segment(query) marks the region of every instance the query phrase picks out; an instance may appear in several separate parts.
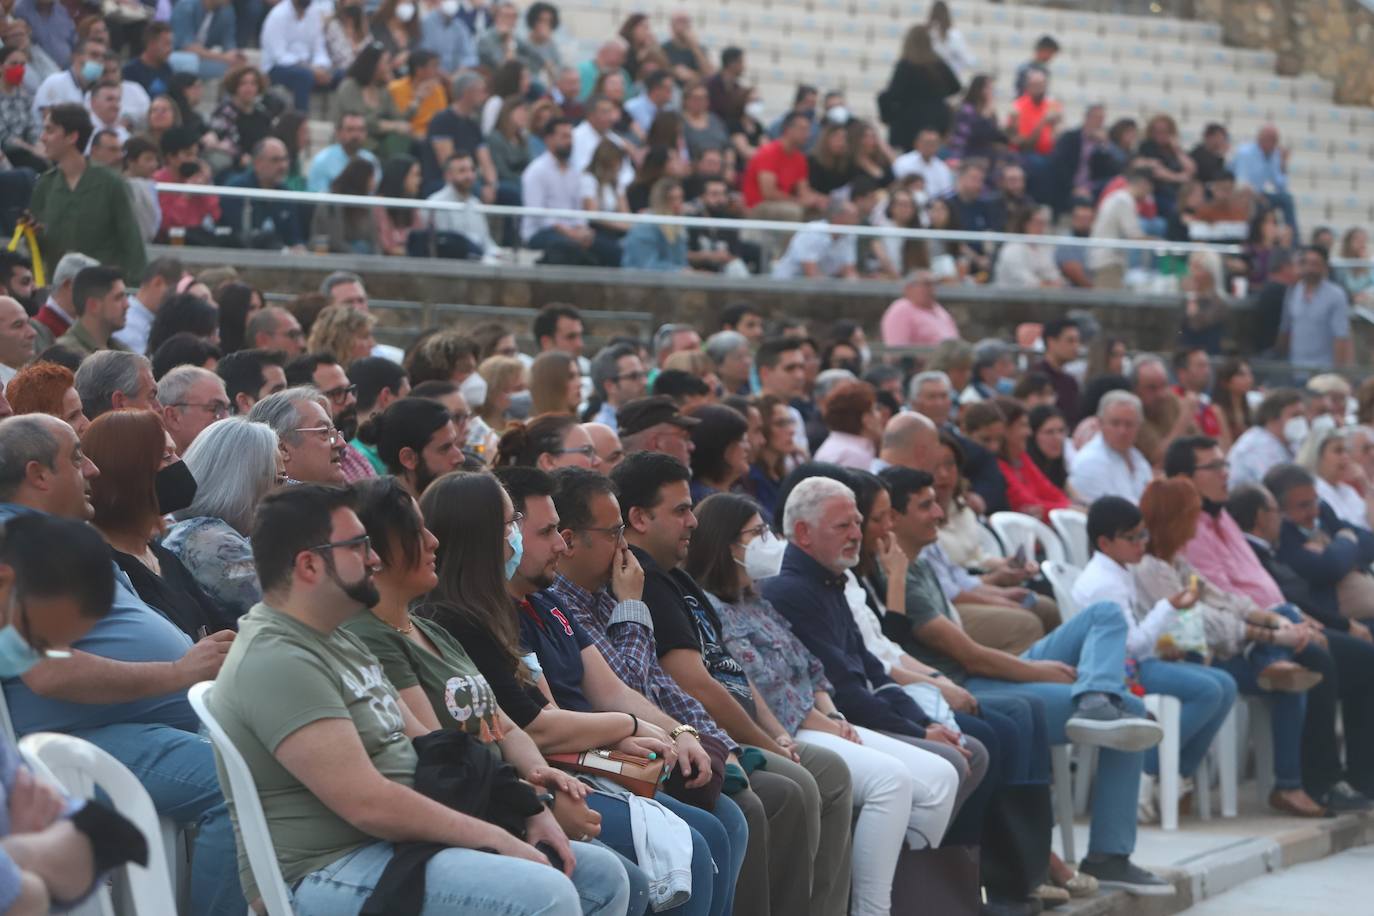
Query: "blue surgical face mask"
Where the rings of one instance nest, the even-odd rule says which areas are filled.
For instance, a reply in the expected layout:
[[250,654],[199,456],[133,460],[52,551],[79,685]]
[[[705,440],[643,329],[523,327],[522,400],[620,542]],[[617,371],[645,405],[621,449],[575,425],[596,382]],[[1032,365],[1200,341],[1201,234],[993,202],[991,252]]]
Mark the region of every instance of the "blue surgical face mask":
[[91,84],[97,81],[102,75],[104,71],[103,66],[100,62],[92,60],[86,60],[83,64],[80,72],[80,76],[83,83]]
[[1016,380],[1009,377],[1002,377],[997,380],[995,384],[995,388],[998,393],[1003,395],[1010,396],[1013,394],[1016,386]]
[[504,572],[506,580],[510,581],[514,576],[523,557],[523,535],[518,524],[511,527],[507,537],[507,542],[513,550],[510,558],[506,560]]
[[0,678],[18,677],[30,670],[40,659],[39,653],[30,646],[12,623],[0,629]]

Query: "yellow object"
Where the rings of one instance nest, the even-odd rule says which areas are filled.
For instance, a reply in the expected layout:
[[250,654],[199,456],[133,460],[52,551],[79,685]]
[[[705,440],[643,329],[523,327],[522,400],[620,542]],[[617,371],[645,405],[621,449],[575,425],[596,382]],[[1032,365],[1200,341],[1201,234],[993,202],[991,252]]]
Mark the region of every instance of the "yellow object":
[[12,252],[17,250],[21,237],[26,241],[29,249],[33,275],[35,285],[41,287],[46,285],[44,269],[40,251],[33,228],[29,225],[22,221],[17,224],[13,235],[6,249]]

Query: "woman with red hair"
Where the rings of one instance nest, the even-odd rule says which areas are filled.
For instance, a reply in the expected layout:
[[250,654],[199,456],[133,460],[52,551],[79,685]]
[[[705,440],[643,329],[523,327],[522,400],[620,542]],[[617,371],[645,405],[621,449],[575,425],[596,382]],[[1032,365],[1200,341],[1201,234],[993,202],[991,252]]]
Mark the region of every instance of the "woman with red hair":
[[8,383],[5,393],[15,415],[42,413],[57,417],[70,425],[80,438],[90,424],[84,413],[82,401],[74,385],[74,372],[55,363],[39,362],[21,369]]
[[175,445],[158,415],[152,411],[120,409],[104,413],[90,424],[82,438],[82,449],[101,472],[90,481],[94,517],[92,523],[110,545],[115,562],[128,576],[141,600],[164,615],[193,640],[222,629],[235,629],[236,625],[201,588],[177,556],[157,542],[167,529],[163,517],[190,505],[196,491],[196,481],[177,454]]
[[882,433],[882,422],[876,410],[876,397],[873,387],[865,382],[855,380],[838,382],[826,397],[822,407],[822,417],[830,433],[815,453],[814,460],[867,471],[876,455],[877,445]]

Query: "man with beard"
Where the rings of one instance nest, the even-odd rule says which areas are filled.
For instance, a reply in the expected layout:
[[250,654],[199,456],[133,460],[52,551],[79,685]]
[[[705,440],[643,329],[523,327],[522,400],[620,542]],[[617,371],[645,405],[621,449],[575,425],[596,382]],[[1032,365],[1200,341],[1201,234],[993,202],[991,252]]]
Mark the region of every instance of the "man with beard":
[[[520,177],[525,207],[582,210],[581,187],[582,172],[572,165],[572,124],[568,119],[554,118],[546,124],[543,133],[546,151],[531,162]],[[557,263],[592,264],[603,266],[619,266],[619,245],[614,239],[599,239],[585,219],[524,216],[521,225],[521,235],[526,247],[546,252],[544,260]]]
[[370,463],[358,450],[347,443],[358,432],[356,386],[351,384],[343,367],[330,355],[323,353],[311,353],[292,360],[286,367],[287,382],[291,385],[313,385],[328,401],[330,418],[344,440],[341,463],[345,481],[349,483],[377,476]]
[[[1084,245],[1062,244],[1055,248],[1055,260],[1061,272],[1074,287],[1090,288],[1093,284],[1091,275],[1086,266],[1087,249]],[[1090,234],[1095,214],[1095,208],[1090,198],[1076,197],[1070,202],[1069,213],[1070,235],[1076,238],[1087,238]]]
[[[602,915],[624,911],[628,889],[619,861],[592,846],[571,846],[549,811],[542,810],[525,820],[526,840],[423,796],[410,786],[418,758],[410,740],[428,731],[408,710],[374,658],[341,624],[380,600],[371,572],[380,565],[346,490],[304,485],[274,492],[260,504],[251,543],[265,598],[241,620],[241,647],[229,654],[207,704],[244,758],[263,794],[264,811],[285,880],[293,883],[297,907],[336,912],[371,894],[396,851],[391,843],[424,842],[436,849],[425,868],[425,891],[416,893],[421,906],[479,910],[498,895],[514,913],[578,912],[578,889],[533,844],[550,843],[578,885],[599,886],[609,901]],[[242,875],[249,898],[258,895],[250,870]]]
[[[692,268],[721,273],[732,261],[739,260],[752,272],[758,273],[761,248],[756,244],[742,241],[739,230],[715,226],[707,227],[693,226],[688,229],[688,261]],[[741,215],[737,205],[731,198],[728,184],[723,176],[713,175],[703,180],[700,196],[689,202],[687,214],[722,219],[734,219]]]
[[479,258],[496,250],[497,246],[490,234],[486,215],[473,209],[473,204],[479,202],[474,191],[478,178],[475,158],[471,150],[460,149],[449,157],[444,167],[445,186],[429,195],[428,200],[464,205],[464,210],[440,210],[429,213],[430,223],[436,234],[435,243],[437,252],[440,256],[460,259]]
[[16,252],[0,252],[0,294],[8,296],[18,301],[29,315],[35,314],[39,306],[35,298],[36,289],[31,261]]
[[333,182],[353,157],[360,157],[371,164],[376,175],[380,177],[381,168],[376,156],[364,147],[367,136],[367,124],[363,115],[354,111],[340,114],[336,122],[335,142],[321,150],[311,161],[308,172],[307,189],[312,192],[327,192]]
[[328,399],[314,388],[303,386],[287,389],[264,398],[256,403],[247,415],[249,421],[266,423],[277,433],[285,463],[285,471],[288,481],[322,483],[341,485],[345,482],[340,460],[347,441],[331,420]]
[[462,446],[466,439],[468,420],[455,421],[447,408],[439,401],[418,397],[405,397],[394,402],[380,414],[373,417],[359,429],[359,435],[364,442],[374,447],[387,469],[417,500],[433,480],[444,474],[461,468],[464,459]]

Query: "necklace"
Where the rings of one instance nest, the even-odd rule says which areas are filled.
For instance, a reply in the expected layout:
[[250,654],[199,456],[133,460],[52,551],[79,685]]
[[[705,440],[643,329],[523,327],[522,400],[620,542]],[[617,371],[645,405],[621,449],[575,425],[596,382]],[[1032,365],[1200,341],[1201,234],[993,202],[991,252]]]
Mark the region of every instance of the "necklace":
[[408,617],[404,626],[398,626],[387,621],[386,624],[396,631],[404,635],[408,635],[414,632],[415,627],[412,621]]

